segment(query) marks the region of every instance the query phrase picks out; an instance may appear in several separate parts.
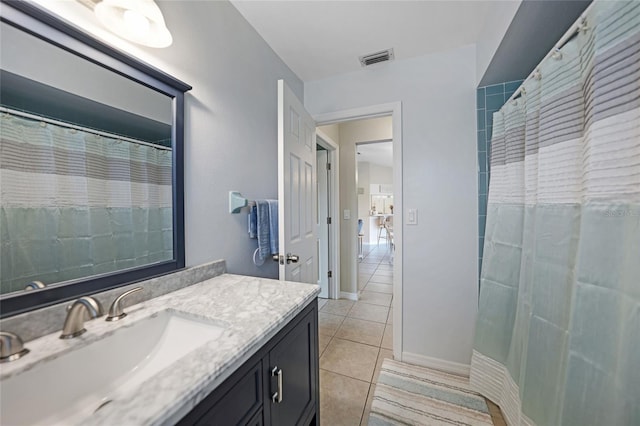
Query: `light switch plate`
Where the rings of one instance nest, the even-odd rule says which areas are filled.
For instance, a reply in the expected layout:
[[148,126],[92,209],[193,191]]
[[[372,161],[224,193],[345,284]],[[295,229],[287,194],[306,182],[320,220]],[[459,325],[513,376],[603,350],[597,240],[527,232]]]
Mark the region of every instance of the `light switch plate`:
[[349,209],[345,209],[343,212],[343,219],[346,220],[350,220],[351,216],[351,213]]
[[407,225],[417,225],[418,221],[417,217],[418,213],[417,209],[408,209],[407,212]]

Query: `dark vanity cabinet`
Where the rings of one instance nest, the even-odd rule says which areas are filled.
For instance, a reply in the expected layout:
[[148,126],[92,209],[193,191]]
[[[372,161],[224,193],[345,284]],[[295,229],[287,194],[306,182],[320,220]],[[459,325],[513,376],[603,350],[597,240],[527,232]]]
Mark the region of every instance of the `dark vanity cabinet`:
[[197,425],[218,426],[247,425],[251,426],[268,425],[286,426],[319,424],[319,383],[317,309],[317,303],[315,299],[292,320],[275,336],[179,422],[179,425]]

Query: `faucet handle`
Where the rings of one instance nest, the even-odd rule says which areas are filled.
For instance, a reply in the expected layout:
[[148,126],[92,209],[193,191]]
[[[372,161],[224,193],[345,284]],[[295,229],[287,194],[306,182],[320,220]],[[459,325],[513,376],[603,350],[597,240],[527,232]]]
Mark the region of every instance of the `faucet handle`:
[[122,300],[126,297],[134,293],[142,290],[142,287],[136,287],[122,294],[116,298],[110,306],[108,316],[106,317],[106,321],[116,321],[123,318],[127,315],[123,310],[122,305]]
[[29,351],[28,349],[24,348],[23,343],[21,338],[15,334],[10,332],[4,332],[3,330],[0,334],[0,363],[2,363],[16,360],[27,354]]

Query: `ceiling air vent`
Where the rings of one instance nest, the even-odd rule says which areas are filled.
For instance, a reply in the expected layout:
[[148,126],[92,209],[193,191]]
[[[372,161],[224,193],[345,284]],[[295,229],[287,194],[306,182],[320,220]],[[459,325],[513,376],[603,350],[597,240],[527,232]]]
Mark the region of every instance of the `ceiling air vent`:
[[377,52],[372,54],[361,56],[359,59],[362,66],[365,67],[378,63],[389,61],[394,59],[394,53],[392,48],[386,50]]

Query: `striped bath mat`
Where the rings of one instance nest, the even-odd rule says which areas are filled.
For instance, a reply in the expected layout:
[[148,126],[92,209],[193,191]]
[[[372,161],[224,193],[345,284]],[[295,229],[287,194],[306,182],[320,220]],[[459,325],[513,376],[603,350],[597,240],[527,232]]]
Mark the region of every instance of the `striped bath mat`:
[[480,426],[493,425],[486,402],[483,397],[471,390],[468,379],[466,378],[391,360],[385,359],[377,382],[372,402],[368,426],[397,425],[476,425]]

